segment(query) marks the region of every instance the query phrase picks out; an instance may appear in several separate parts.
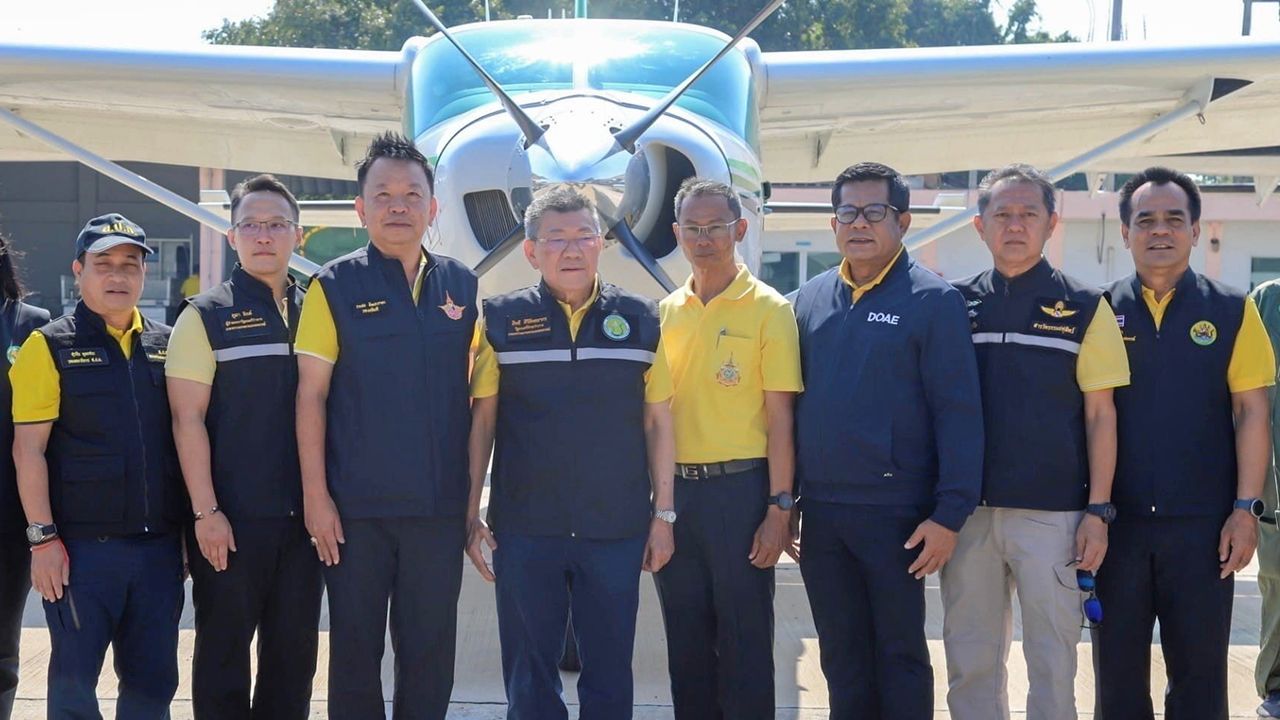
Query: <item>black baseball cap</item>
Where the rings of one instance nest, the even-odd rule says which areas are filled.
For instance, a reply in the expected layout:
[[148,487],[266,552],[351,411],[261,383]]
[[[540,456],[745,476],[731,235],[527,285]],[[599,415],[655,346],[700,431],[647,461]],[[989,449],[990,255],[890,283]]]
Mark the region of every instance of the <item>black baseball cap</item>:
[[76,239],[76,257],[80,258],[87,252],[100,253],[121,244],[131,244],[143,248],[144,256],[154,253],[153,249],[146,245],[146,235],[142,228],[118,213],[110,213],[91,219],[81,231]]

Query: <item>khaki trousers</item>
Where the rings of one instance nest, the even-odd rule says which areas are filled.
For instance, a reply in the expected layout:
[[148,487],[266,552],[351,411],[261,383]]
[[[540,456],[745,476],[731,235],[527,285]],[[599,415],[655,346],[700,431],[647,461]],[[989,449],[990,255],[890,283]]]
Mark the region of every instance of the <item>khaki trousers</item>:
[[1059,512],[979,507],[962,528],[954,555],[940,575],[944,609],[944,642],[949,681],[948,704],[952,720],[1008,720],[1009,712],[1006,665],[1012,640],[1012,591],[1016,585],[1022,615],[1024,652],[1028,669],[1027,720],[1077,720],[1074,691],[1077,662],[1076,646],[1081,635],[1083,597],[1076,582],[1074,537],[1083,511]]

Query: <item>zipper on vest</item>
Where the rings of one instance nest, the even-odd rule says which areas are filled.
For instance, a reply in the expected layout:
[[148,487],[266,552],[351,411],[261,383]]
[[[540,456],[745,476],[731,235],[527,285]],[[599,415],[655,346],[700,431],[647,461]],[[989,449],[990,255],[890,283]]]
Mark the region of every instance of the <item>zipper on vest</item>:
[[[138,401],[136,383],[134,376],[134,365],[137,353],[135,352],[130,357],[127,364],[131,392],[139,434],[139,440],[142,446],[141,460],[142,464],[143,499],[144,509],[144,532],[149,532],[148,524],[150,516],[146,442],[144,430],[141,418],[141,409]],[[135,340],[138,346],[134,350],[141,349],[140,335]]]

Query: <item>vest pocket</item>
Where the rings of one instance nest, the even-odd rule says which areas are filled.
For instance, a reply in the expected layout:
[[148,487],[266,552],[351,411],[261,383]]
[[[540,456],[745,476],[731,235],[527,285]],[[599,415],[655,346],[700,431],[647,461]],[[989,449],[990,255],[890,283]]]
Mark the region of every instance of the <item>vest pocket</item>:
[[67,523],[82,523],[112,522],[122,520],[125,513],[125,474],[124,459],[117,455],[85,455],[64,460],[59,472],[62,485],[62,501],[61,514]]

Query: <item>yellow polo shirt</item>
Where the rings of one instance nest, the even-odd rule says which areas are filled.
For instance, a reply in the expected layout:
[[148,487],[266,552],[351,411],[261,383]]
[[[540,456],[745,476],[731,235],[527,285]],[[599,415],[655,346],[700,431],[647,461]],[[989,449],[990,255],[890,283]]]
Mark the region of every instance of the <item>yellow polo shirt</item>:
[[693,290],[692,278],[660,303],[663,342],[674,385],[672,408],[676,439],[676,462],[691,464],[766,457],[767,423],[764,401],[764,391],[800,392],[802,388],[797,324],[790,303],[771,287],[759,281],[742,265],[738,274],[726,290],[704,305]]
[[904,251],[904,246],[900,246],[893,258],[872,280],[860,286],[854,282],[850,263],[847,258],[842,261],[839,267],[839,274],[841,279],[852,288],[852,304],[856,304],[867,292],[881,283],[889,271],[900,259]]
[[[316,357],[331,364],[336,363],[339,356],[339,344],[336,326],[321,283],[313,280],[309,286],[302,306],[295,343],[295,353]],[[423,250],[419,265],[418,272],[412,287],[412,299],[417,303],[423,283],[428,262],[426,251]]]
[[[215,377],[217,364],[199,311],[193,306],[189,305],[182,310],[175,322],[169,341],[165,370],[166,377],[185,379],[211,386]],[[279,308],[287,328],[289,322],[286,304],[282,301]]]
[[[491,397],[499,393],[500,371],[495,353],[485,334],[484,323],[482,318],[476,325],[476,332],[473,342],[473,349],[475,356],[471,379],[471,398]],[[672,383],[662,340],[659,339],[654,361],[644,375],[645,385],[645,403],[665,402],[672,397]],[[597,279],[591,295],[585,304],[575,312],[567,303],[557,301],[569,322],[571,337],[575,339],[584,317],[598,297],[599,283]]]
[[[19,424],[51,422],[57,419],[60,405],[60,376],[45,337],[37,331],[33,331],[23,344],[9,372],[10,381],[13,391],[12,408],[14,422]],[[134,338],[143,331],[142,317],[135,307],[130,327],[121,331],[107,325],[108,334],[117,341],[126,359],[131,358]]]
[[[1236,337],[1228,367],[1227,378],[1229,390],[1235,393],[1263,387],[1269,387],[1275,385],[1276,361],[1270,341],[1253,297],[1247,295],[1241,327]],[[1157,331],[1175,291],[1168,292],[1163,299],[1157,300],[1153,289],[1142,286],[1143,300],[1152,315]]]

